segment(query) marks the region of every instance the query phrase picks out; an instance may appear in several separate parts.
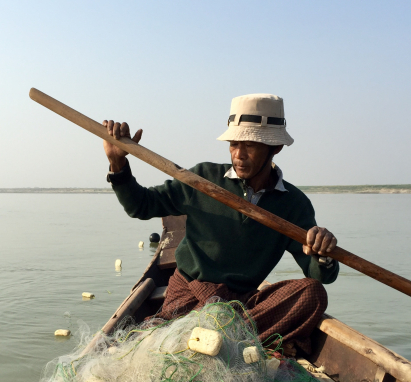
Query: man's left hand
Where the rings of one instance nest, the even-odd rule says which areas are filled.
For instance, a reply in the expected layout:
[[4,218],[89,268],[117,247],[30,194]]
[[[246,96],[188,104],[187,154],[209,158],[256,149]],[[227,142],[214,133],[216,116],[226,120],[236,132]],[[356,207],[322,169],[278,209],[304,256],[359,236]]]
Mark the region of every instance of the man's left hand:
[[308,245],[303,245],[303,252],[307,255],[316,255],[325,256],[335,248],[337,244],[337,240],[334,235],[325,228],[314,226],[307,232],[307,236],[306,240]]

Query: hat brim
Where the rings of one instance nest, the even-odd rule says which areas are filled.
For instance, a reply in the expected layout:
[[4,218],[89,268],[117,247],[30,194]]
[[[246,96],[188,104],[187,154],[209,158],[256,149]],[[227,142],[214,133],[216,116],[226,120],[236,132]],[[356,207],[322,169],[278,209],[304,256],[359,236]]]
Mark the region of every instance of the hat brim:
[[285,145],[290,146],[295,140],[290,136],[286,130],[285,126],[269,126],[265,127],[257,126],[247,126],[241,125],[239,126],[231,126],[216,140],[227,141],[249,141],[258,142],[273,146],[280,145]]

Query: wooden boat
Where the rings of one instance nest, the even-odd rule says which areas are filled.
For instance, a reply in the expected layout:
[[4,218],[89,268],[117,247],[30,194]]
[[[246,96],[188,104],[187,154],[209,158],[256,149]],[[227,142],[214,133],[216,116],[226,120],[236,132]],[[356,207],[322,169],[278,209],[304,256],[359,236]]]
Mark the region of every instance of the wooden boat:
[[[357,382],[393,382],[397,381],[406,382],[411,381],[411,362],[344,324],[331,316],[324,314],[312,336],[313,348],[313,353],[303,358],[298,358],[298,362],[309,372],[320,381]],[[132,289],[130,294],[123,302],[103,328],[103,332],[110,333],[125,316],[134,316],[138,323],[146,317],[155,314],[161,306],[167,292],[168,281],[176,266],[174,254],[176,248],[185,235],[185,216],[174,217],[170,216],[163,219],[163,231],[160,244],[152,260],[141,277]],[[97,340],[97,336],[83,352],[83,355]],[[265,282],[259,287],[262,288],[269,283]],[[326,369],[322,372],[318,369],[322,366]]]

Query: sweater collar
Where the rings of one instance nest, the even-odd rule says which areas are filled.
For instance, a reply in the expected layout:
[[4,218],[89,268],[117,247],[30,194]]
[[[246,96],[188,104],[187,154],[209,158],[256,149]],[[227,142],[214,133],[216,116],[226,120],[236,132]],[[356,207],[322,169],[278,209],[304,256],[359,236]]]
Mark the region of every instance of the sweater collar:
[[[283,181],[283,173],[281,169],[274,163],[272,163],[272,169],[277,172],[276,173],[278,177],[278,180],[274,187],[264,190],[266,191],[277,190],[283,192],[288,192],[288,191],[285,187]],[[235,171],[233,167],[232,167],[225,173],[224,177],[226,177],[230,179],[240,179]]]

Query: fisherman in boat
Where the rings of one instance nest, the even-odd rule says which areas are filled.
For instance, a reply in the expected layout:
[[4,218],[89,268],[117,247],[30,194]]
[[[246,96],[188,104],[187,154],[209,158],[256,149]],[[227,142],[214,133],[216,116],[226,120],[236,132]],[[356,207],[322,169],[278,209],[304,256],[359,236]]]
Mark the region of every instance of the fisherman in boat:
[[[169,282],[166,298],[158,317],[168,320],[201,308],[210,298],[217,296],[227,301],[240,300],[256,323],[261,341],[265,341],[276,333],[282,334],[285,353],[295,356],[295,344],[306,353],[311,353],[310,335],[327,307],[327,295],[323,285],[334,282],[339,272],[339,263],[326,255],[336,247],[337,240],[333,234],[326,229],[317,226],[312,205],[304,193],[283,179],[282,170],[273,163],[273,157],[282,151],[284,145],[290,146],[294,141],[287,132],[282,98],[268,94],[252,94],[233,98],[231,106],[228,128],[218,139],[229,142],[230,164],[200,163],[190,170],[198,175],[308,231],[307,236],[307,245],[303,245],[265,226],[175,179],[166,181],[163,185],[147,188],[138,184],[132,173],[124,151],[104,140],[104,148],[110,163],[110,169],[107,178],[126,212],[132,217],[146,220],[155,217],[187,215],[186,235],[175,252],[177,267]],[[279,262],[285,251],[290,252],[306,277],[296,280],[286,280],[270,285],[259,291],[258,287]],[[109,133],[117,139],[121,137],[131,137],[128,124],[111,121],[103,121]],[[132,139],[138,143],[143,132],[139,129]]]

